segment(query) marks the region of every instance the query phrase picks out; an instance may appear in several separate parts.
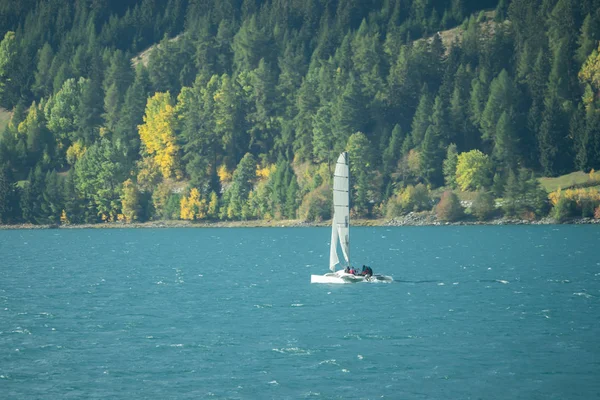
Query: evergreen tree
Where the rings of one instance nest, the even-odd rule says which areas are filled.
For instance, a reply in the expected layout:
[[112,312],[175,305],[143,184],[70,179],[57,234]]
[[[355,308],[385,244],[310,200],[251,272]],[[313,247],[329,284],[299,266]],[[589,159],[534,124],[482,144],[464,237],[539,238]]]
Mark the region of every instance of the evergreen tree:
[[386,145],[382,153],[383,159],[383,169],[385,174],[387,175],[391,174],[396,167],[401,155],[402,146],[405,137],[400,127],[397,123],[392,131],[392,135],[389,141]]
[[352,177],[353,197],[354,202],[352,207],[359,216],[366,216],[368,213],[368,192],[370,188],[371,176],[370,169],[372,162],[372,154],[371,145],[366,136],[362,132],[358,132],[350,136],[346,149],[349,155],[350,175]]
[[7,31],[0,43],[0,106],[10,109],[18,102],[19,92],[14,74],[18,69],[18,63],[17,59],[18,55],[17,40],[16,42],[15,32]]
[[138,65],[135,78],[133,84],[126,90],[122,109],[118,111],[119,118],[114,133],[114,140],[118,148],[126,155],[130,158],[139,153],[140,140],[137,131],[137,127],[142,124],[145,108],[151,85],[147,71],[143,66]]
[[35,74],[35,82],[33,88],[34,93],[38,96],[43,97],[47,97],[52,91],[51,73],[51,68],[54,57],[54,54],[52,48],[49,43],[45,43],[41,50],[39,51],[37,67]]
[[507,111],[509,112],[503,111],[497,123],[494,138],[493,157],[500,165],[504,165],[510,168],[516,167],[519,152],[518,145],[518,139],[516,129],[514,125],[514,118],[512,110]]
[[425,137],[421,146],[421,156],[420,175],[430,184],[434,186],[438,186],[443,182],[441,150],[439,143],[439,138],[436,136],[434,128],[430,126],[427,130]]
[[253,186],[254,181],[256,177],[256,163],[254,158],[250,153],[246,153],[238,165],[233,175],[232,184],[228,191],[229,193],[229,197],[227,207],[227,217],[230,219],[238,219],[242,218],[242,208],[246,203]]
[[297,104],[298,112],[293,120],[293,124],[295,132],[295,136],[293,146],[294,153],[299,160],[304,161],[312,158],[313,119],[313,117],[319,105],[319,100],[316,94],[316,81],[310,73],[303,81],[298,92]]
[[334,138],[333,146],[335,153],[340,153],[352,134],[359,131],[364,131],[370,121],[368,119],[368,114],[364,106],[365,99],[360,89],[360,85],[352,75],[345,89],[332,106],[332,131]]
[[45,179],[44,191],[42,195],[43,201],[41,208],[43,219],[52,224],[59,224],[61,215],[64,208],[64,204],[61,180],[55,170],[47,172]]
[[446,185],[452,188],[456,188],[456,168],[458,160],[457,146],[453,143],[448,146],[446,158],[443,163],[443,170],[444,180]]
[[331,122],[332,119],[330,105],[326,105],[320,108],[319,108],[313,120],[313,142],[312,140],[313,156],[318,163],[324,162],[331,163],[333,158],[334,135],[332,131]]
[[96,80],[91,79],[84,81],[81,85],[81,89],[76,119],[78,131],[78,137],[82,139],[86,145],[92,144],[98,137],[99,128],[102,123],[103,103],[103,94],[100,83]]
[[502,208],[507,216],[512,217],[516,216],[518,204],[518,200],[520,193],[519,183],[516,175],[512,169],[508,172],[508,179],[507,179],[504,191]]
[[488,92],[489,78],[487,69],[484,67],[479,70],[478,77],[473,79],[471,85],[471,94],[469,104],[472,121],[476,126],[480,126],[484,109],[488,100]]
[[285,206],[286,214],[287,218],[294,219],[296,218],[296,215],[299,204],[298,197],[300,190],[297,180],[295,176],[293,176],[288,187],[286,195],[286,202]]
[[496,125],[502,114],[508,112],[510,107],[514,103],[515,91],[512,82],[506,70],[502,70],[498,76],[491,82],[490,88],[490,92],[488,100],[481,116],[482,139],[493,142],[496,131]]
[[567,140],[568,130],[568,126],[565,114],[556,95],[550,92],[550,96],[546,101],[546,105],[538,139],[539,143],[540,161],[545,174],[549,176],[555,176],[568,170],[570,162],[571,143]]
[[585,62],[588,57],[596,47],[597,40],[600,36],[600,30],[598,27],[598,16],[588,14],[585,18],[581,29],[581,33],[578,39],[578,47],[576,51],[576,61],[581,65]]
[[[0,163],[0,224],[5,224],[11,222],[13,219],[13,213],[15,192],[14,183],[11,181],[8,168]],[[0,157],[0,162],[2,161]]]
[[412,123],[412,129],[411,133],[412,137],[412,141],[415,146],[420,147],[425,137],[428,128],[431,122],[430,121],[431,112],[433,107],[433,103],[429,94],[426,86],[422,89],[422,93]]

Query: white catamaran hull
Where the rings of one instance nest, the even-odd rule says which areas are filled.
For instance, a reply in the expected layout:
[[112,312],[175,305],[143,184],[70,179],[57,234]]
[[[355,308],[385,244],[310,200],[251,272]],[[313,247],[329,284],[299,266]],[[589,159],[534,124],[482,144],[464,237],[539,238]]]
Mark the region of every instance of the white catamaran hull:
[[342,271],[338,271],[334,273],[327,273],[323,275],[311,275],[311,283],[334,284],[345,284],[349,283],[370,282],[392,282],[393,278],[389,276],[381,275],[374,275],[368,278],[365,276],[348,274]]

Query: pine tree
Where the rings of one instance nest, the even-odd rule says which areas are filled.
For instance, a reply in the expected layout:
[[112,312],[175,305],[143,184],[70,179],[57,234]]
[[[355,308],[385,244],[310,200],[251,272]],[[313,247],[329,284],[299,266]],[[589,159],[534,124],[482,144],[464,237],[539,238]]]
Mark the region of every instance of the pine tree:
[[33,88],[35,94],[41,97],[46,97],[52,92],[52,85],[50,72],[53,59],[54,59],[54,54],[51,46],[49,43],[45,43],[41,50],[39,51],[37,69],[34,75],[35,77],[35,82]]
[[578,47],[576,51],[576,60],[580,65],[584,64],[588,57],[596,47],[597,38],[600,36],[600,30],[598,27],[598,20],[596,16],[592,17],[589,13],[585,18],[581,29],[581,33],[578,39]]
[[471,94],[469,102],[470,112],[473,124],[480,126],[485,106],[488,99],[488,92],[489,78],[487,69],[484,67],[479,70],[478,77],[473,79],[471,85]]
[[517,177],[512,169],[508,172],[508,178],[505,187],[503,197],[503,202],[502,207],[504,211],[507,216],[512,217],[516,216],[517,209],[518,205],[518,200],[520,193],[519,185]]
[[296,215],[299,204],[298,197],[300,190],[297,180],[295,176],[293,176],[288,187],[286,195],[286,202],[285,206],[286,214],[287,218],[294,219],[298,216]]
[[99,81],[95,79],[88,79],[81,83],[81,89],[77,113],[77,119],[78,137],[82,139],[86,145],[92,144],[98,137],[99,128],[102,123],[103,101],[103,92]]
[[431,122],[430,119],[433,103],[426,87],[424,87],[412,122],[412,128],[411,135],[413,144],[418,147],[421,147],[425,137],[428,128]]
[[254,181],[256,177],[256,163],[253,156],[247,152],[238,165],[233,175],[231,187],[229,189],[229,195],[227,213],[227,217],[231,219],[238,219],[242,218],[242,210],[247,201],[253,186]]
[[360,131],[364,131],[370,121],[368,119],[368,114],[364,106],[366,100],[362,93],[359,83],[352,75],[345,89],[332,106],[332,132],[334,136],[334,140],[333,147],[336,153],[341,152],[345,144],[353,133]]
[[427,130],[426,134],[421,146],[421,156],[420,175],[431,185],[438,186],[443,182],[442,167],[442,162],[440,143],[439,139],[436,135],[434,129],[431,125]]
[[139,153],[140,139],[137,130],[137,126],[143,124],[143,118],[148,96],[150,92],[150,82],[147,71],[140,63],[136,70],[136,75],[133,83],[127,90],[125,94],[123,106],[119,113],[118,125],[115,127],[114,138],[116,144],[130,159]]
[[12,220],[13,205],[14,191],[14,185],[9,176],[8,168],[0,163],[0,224],[6,224]]
[[319,105],[319,100],[316,94],[316,83],[313,75],[309,73],[304,79],[298,91],[297,104],[298,112],[293,120],[293,124],[295,132],[295,136],[293,146],[294,153],[298,159],[304,161],[312,158],[313,117]]
[[502,70],[498,76],[492,80],[490,87],[490,94],[481,117],[482,139],[488,141],[494,141],[494,137],[496,132],[496,125],[502,113],[509,111],[510,106],[514,103],[515,95],[515,90],[511,80],[506,70]]
[[550,96],[546,101],[546,105],[538,139],[539,143],[540,161],[546,176],[555,176],[562,173],[567,172],[570,166],[571,154],[571,143],[567,140],[568,131],[567,118],[562,108],[559,103],[556,95],[550,92]]
[[319,163],[324,162],[331,163],[333,158],[333,147],[334,137],[331,125],[331,110],[329,104],[319,108],[313,119],[313,134],[312,147],[314,160]]
[[19,91],[16,85],[15,73],[18,69],[17,59],[18,55],[17,40],[16,42],[15,32],[7,31],[0,43],[0,105],[5,108],[9,109],[17,103]]
[[499,164],[504,165],[510,168],[514,168],[517,164],[519,152],[518,143],[518,139],[516,129],[514,125],[514,118],[512,110],[507,111],[509,112],[504,111],[498,120],[494,137],[493,157]]
[[382,153],[382,158],[383,170],[386,175],[391,174],[396,167],[401,155],[401,151],[405,136],[402,131],[401,127],[397,123],[392,131],[392,135],[385,147]]
[[57,174],[56,170],[46,172],[45,181],[43,195],[42,193],[43,200],[41,208],[42,219],[52,224],[58,224],[60,221],[60,217],[64,208],[64,203],[61,180]]
[[443,170],[444,180],[446,185],[452,188],[456,188],[456,168],[458,160],[457,146],[452,142],[447,149],[447,153],[446,158],[443,163]]

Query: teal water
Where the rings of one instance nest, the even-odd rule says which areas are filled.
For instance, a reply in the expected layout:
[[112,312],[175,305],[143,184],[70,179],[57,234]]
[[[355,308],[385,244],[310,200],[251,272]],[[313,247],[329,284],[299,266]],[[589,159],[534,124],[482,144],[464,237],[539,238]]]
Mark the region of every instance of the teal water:
[[310,275],[324,273],[328,265],[328,228],[79,230],[0,231],[0,399],[31,399],[106,398],[117,399],[379,399],[600,399],[600,226],[471,226],[451,227],[352,228],[352,257],[357,265],[370,264],[376,272],[395,276],[392,284],[310,285]]

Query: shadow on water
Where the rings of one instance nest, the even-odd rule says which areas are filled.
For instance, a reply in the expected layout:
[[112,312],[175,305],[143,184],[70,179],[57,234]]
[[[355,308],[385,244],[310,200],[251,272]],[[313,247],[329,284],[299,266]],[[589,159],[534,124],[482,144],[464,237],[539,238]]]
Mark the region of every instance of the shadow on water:
[[[396,279],[391,283],[406,283],[417,284],[436,283],[434,284],[444,283],[444,281],[438,280],[400,280]],[[482,279],[480,280],[473,280],[461,281],[461,283],[477,282],[486,283],[500,283],[505,284],[509,282],[507,281],[495,279]]]
[[392,282],[397,283],[440,283],[443,281],[435,280],[395,280]]

